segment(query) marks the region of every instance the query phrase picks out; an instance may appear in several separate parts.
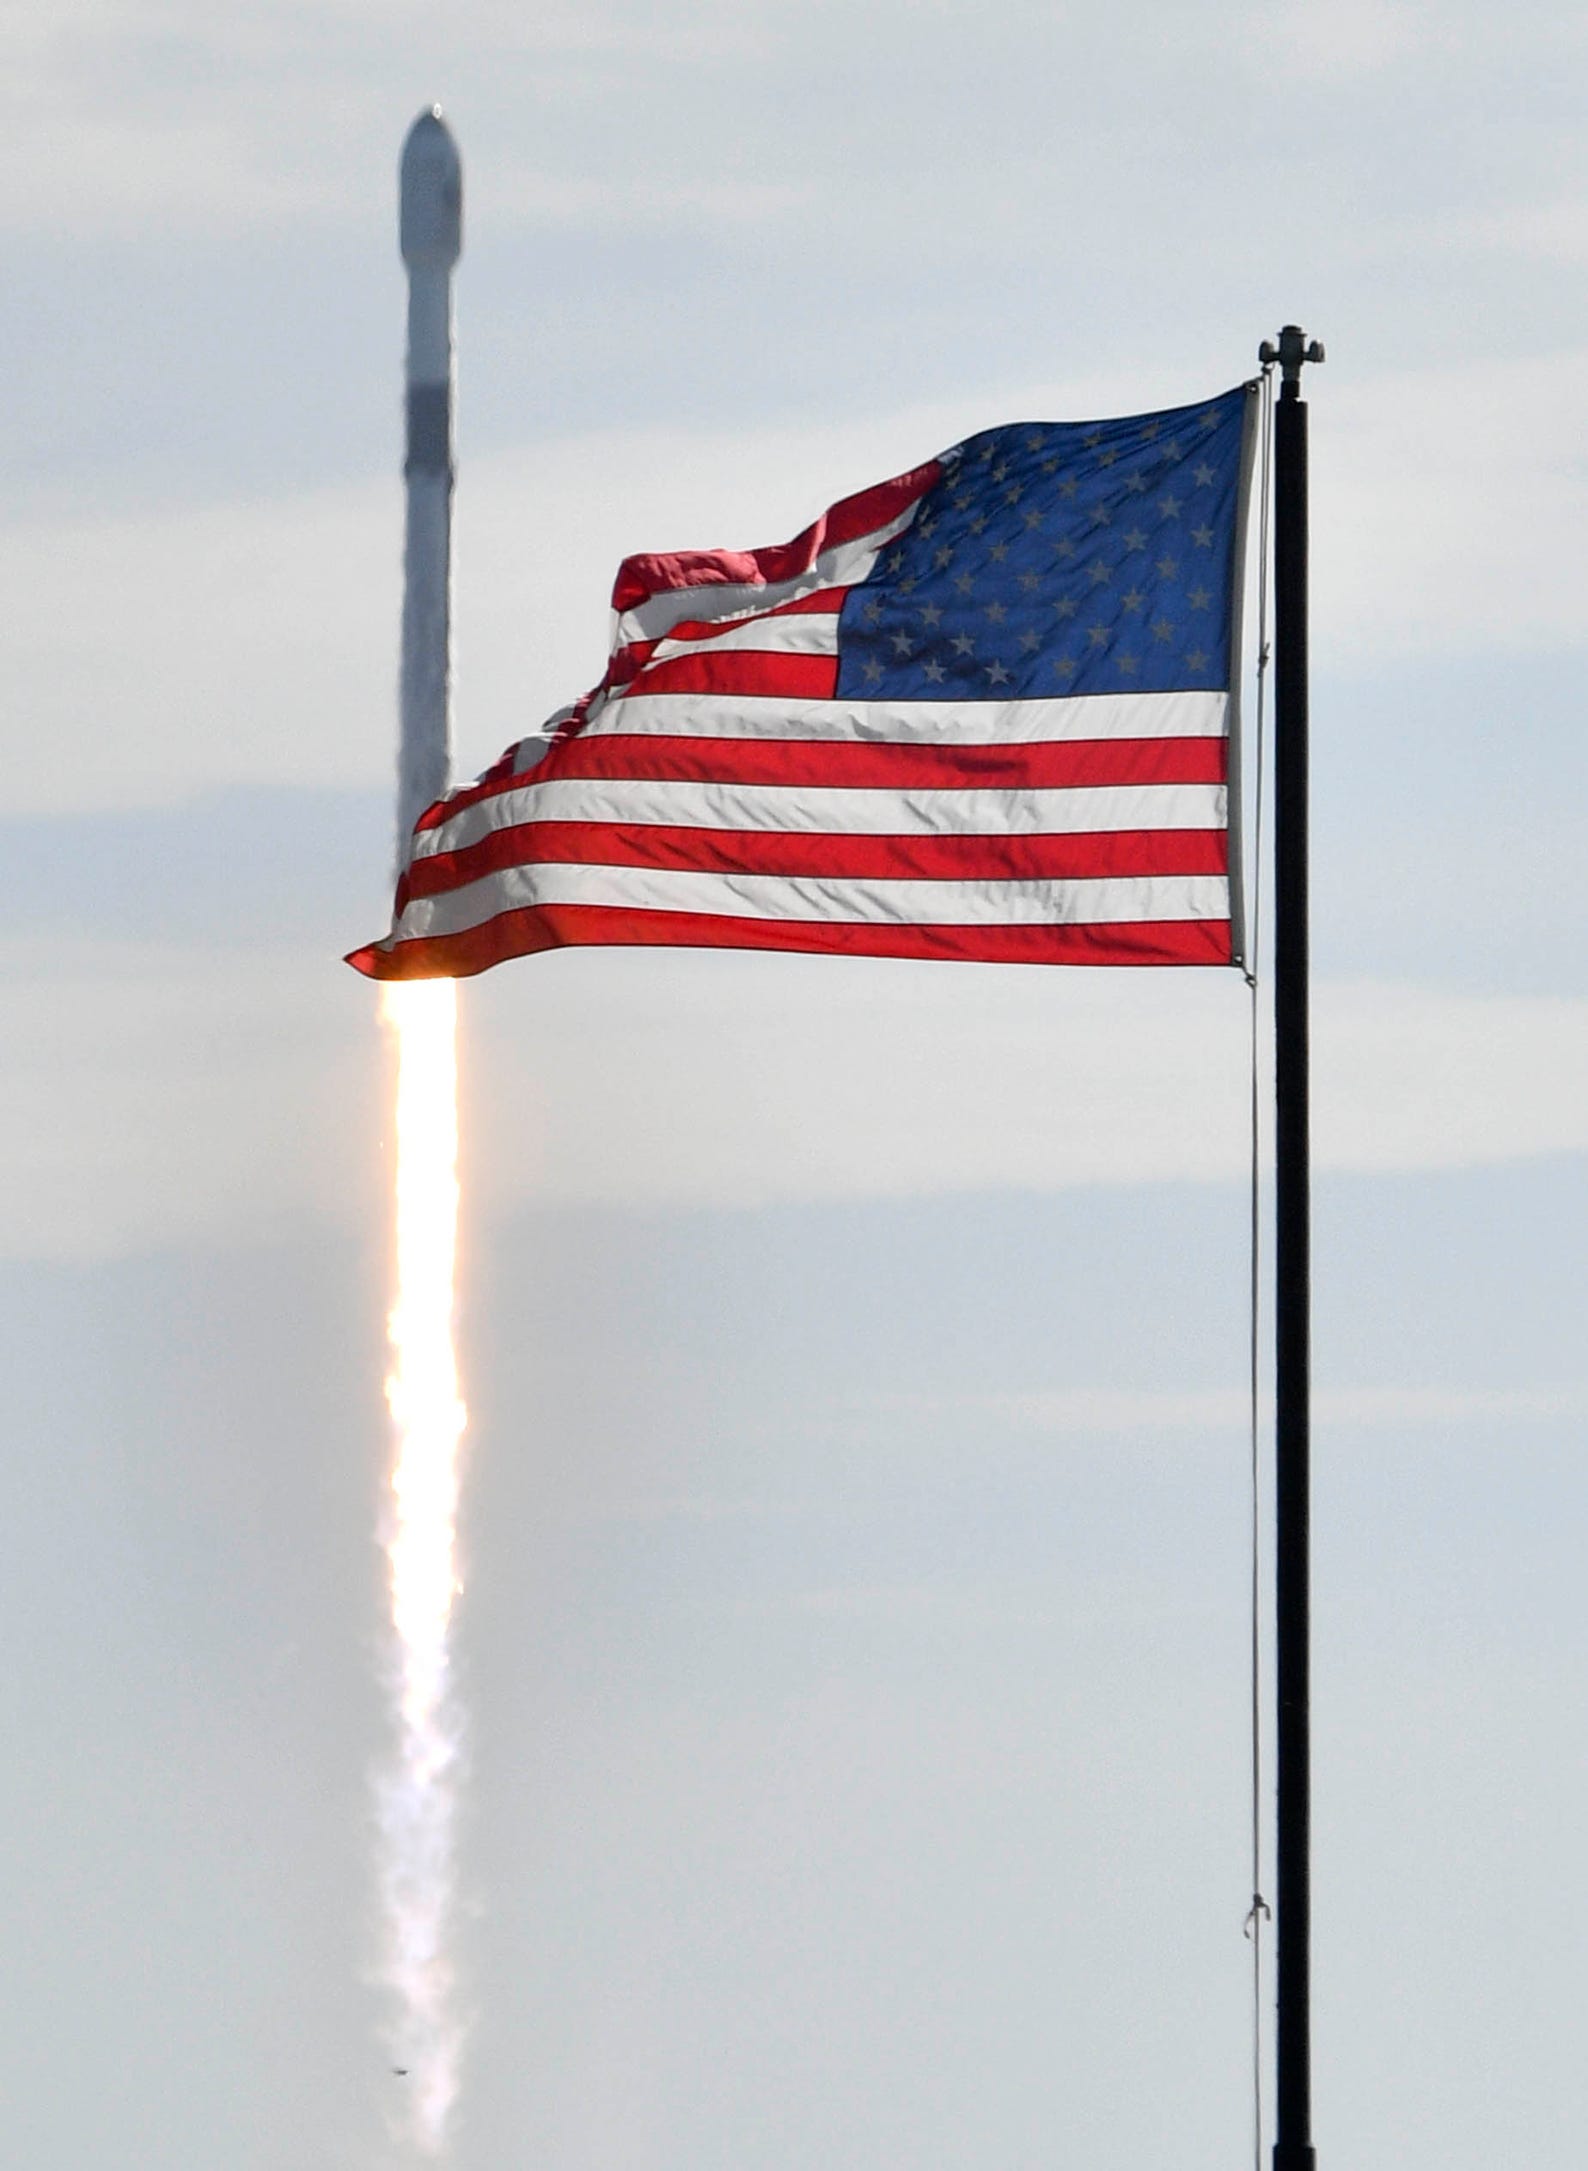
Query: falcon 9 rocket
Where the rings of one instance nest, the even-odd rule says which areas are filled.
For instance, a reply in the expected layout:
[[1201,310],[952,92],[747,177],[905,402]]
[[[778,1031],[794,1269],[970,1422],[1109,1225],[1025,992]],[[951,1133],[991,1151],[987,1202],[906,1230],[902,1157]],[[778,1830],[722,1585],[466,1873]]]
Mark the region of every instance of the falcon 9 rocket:
[[420,114],[405,139],[400,166],[400,245],[409,281],[407,328],[404,593],[402,626],[397,831],[398,868],[405,864],[414,822],[447,787],[449,769],[450,541],[453,474],[452,396],[453,392],[452,274],[462,250],[461,167],[457,146],[438,106]]

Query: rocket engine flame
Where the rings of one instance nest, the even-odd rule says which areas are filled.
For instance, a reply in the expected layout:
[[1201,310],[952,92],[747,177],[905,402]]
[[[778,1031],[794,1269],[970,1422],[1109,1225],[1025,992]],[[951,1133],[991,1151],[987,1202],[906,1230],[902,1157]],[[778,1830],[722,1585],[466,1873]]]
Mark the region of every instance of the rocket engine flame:
[[381,1538],[389,1570],[396,1736],[394,1760],[376,1782],[385,1949],[382,1978],[396,2000],[391,2042],[396,2062],[411,2078],[405,2107],[412,2145],[433,2161],[445,2153],[448,2121],[458,2091],[462,2041],[450,1944],[454,1898],[456,1797],[462,1737],[451,1677],[450,1630],[458,1583],[456,1530],[460,1447],[466,1420],[454,1344],[454,1277],[458,1204],[455,984],[438,980],[391,984],[382,991],[382,1018],[394,1036],[396,1056],[396,1274],[388,1331],[392,1362],[385,1388],[394,1426],[393,1459]]

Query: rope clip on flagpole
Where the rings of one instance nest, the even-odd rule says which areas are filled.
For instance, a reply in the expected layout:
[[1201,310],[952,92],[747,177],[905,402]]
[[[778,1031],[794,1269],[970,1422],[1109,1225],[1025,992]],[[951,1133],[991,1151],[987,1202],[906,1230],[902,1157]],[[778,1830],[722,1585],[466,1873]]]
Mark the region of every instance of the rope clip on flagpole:
[[1276,2022],[1274,2171],[1314,2171],[1311,2118],[1310,1935],[1310,1119],[1308,833],[1308,499],[1307,406],[1301,395],[1302,366],[1323,361],[1324,347],[1292,323],[1258,351],[1264,365],[1280,364],[1282,383],[1274,420],[1274,726],[1275,1336]]

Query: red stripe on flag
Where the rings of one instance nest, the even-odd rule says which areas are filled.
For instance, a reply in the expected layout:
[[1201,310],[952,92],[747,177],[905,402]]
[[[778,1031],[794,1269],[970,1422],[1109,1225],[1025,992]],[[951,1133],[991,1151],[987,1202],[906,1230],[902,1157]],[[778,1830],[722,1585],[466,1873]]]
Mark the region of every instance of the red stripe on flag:
[[779,740],[594,733],[564,741],[533,771],[510,784],[558,780],[719,782],[752,785],[888,790],[1065,788],[1086,786],[1223,783],[1227,774],[1227,741],[1221,736],[1132,739],[1008,742],[971,745],[795,739]]
[[847,922],[762,921],[631,908],[563,905],[518,909],[458,935],[411,941],[388,951],[375,945],[353,952],[346,961],[371,978],[469,977],[511,958],[563,946],[677,946],[986,962],[1080,966],[1227,965],[1233,956],[1228,921],[1185,921],[1055,926],[888,925]]
[[841,501],[789,543],[748,551],[698,551],[633,555],[622,562],[613,588],[612,607],[619,612],[631,610],[656,593],[722,585],[771,585],[794,578],[808,570],[823,551],[857,540],[891,523],[941,478],[941,464],[934,460],[899,477]]
[[837,656],[742,649],[718,652],[708,649],[647,664],[623,690],[623,694],[693,694],[826,700],[835,697],[838,667]]
[[517,865],[607,865],[687,872],[867,880],[1015,880],[1220,875],[1227,873],[1227,837],[1222,830],[1161,830],[1053,835],[970,835],[906,836],[718,830],[672,825],[533,822],[494,832],[466,849],[415,860],[399,884],[396,909],[399,915],[412,899],[441,895]]
[[1227,741],[1222,736],[941,745],[806,739],[772,740],[599,732],[557,740],[536,767],[517,773],[502,766],[427,810],[416,826],[421,833],[439,828],[471,807],[503,794],[548,781],[714,782],[727,784],[896,790],[1077,788],[1122,785],[1223,783],[1227,772]]

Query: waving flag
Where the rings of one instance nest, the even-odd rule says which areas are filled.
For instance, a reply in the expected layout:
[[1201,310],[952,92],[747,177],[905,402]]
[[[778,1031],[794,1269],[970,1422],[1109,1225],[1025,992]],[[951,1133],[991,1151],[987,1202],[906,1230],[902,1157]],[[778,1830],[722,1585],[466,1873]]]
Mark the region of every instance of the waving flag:
[[570,944],[686,945],[1053,964],[1227,964],[1240,955],[1230,822],[1243,527],[1256,397],[1249,385],[1191,407],[1091,424],[1017,424],[985,431],[908,474],[841,502],[790,544],[758,551],[634,556],[619,569],[610,664],[598,688],[419,819],[390,935],[349,960],[377,979],[471,975],[509,957]]

